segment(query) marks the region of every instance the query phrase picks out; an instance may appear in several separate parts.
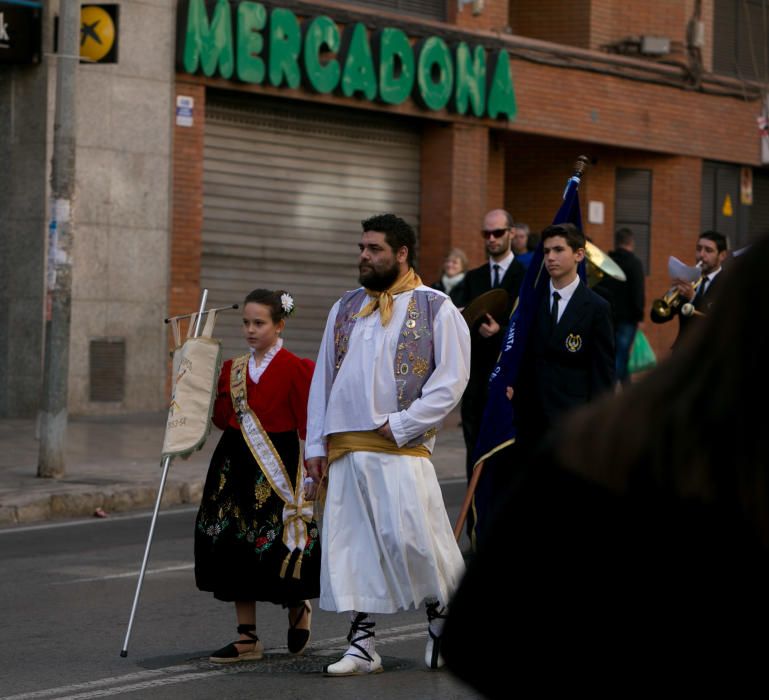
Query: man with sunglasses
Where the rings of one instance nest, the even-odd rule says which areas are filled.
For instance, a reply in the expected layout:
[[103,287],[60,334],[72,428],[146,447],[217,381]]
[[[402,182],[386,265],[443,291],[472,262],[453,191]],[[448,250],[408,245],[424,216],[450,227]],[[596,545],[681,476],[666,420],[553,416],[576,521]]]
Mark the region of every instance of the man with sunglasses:
[[[511,214],[502,209],[494,209],[485,215],[481,232],[489,259],[486,263],[466,273],[457,301],[458,306],[465,306],[482,294],[496,288],[504,289],[508,294],[508,305],[504,318],[508,319],[515,303],[526,269],[516,260],[511,248],[514,222]],[[468,482],[473,470],[473,451],[477,440],[487,398],[488,380],[497,360],[507,324],[502,325],[487,313],[482,319],[471,328],[471,366],[469,382],[462,399],[461,412],[463,432],[466,448],[466,467]],[[474,512],[468,513],[467,530],[472,542],[475,527]],[[483,473],[493,474],[493,465],[487,462]]]

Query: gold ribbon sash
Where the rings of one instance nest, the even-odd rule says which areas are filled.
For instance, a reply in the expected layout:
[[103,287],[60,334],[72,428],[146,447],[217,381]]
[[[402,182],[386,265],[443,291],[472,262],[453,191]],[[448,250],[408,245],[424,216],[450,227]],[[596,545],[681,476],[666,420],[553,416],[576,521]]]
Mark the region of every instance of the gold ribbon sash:
[[328,436],[328,465],[350,452],[357,451],[379,452],[384,453],[422,457],[430,457],[430,452],[424,444],[410,447],[398,447],[396,443],[374,431],[354,431],[348,432],[334,433]]
[[313,504],[304,500],[301,455],[297,471],[296,483],[292,485],[290,477],[278,453],[258,418],[248,404],[246,378],[248,369],[249,354],[233,359],[230,381],[231,398],[240,424],[241,432],[254,458],[273,489],[284,502],[283,515],[283,541],[289,552],[284,561],[279,575],[284,578],[290,559],[296,549],[300,552],[294,568],[293,578],[299,578],[302,559],[308,535],[306,524],[312,521],[313,513]]

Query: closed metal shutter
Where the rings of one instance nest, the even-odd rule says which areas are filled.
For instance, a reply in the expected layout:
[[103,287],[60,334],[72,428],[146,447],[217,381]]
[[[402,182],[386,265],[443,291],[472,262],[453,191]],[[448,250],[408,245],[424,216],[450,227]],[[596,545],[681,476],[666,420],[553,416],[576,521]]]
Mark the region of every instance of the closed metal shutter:
[[[296,310],[288,320],[284,336],[287,348],[298,355],[315,359],[329,309],[343,291],[357,287],[357,246],[361,233],[360,221],[374,214],[393,211],[418,229],[420,166],[420,134],[412,123],[352,110],[304,108],[297,103],[275,103],[210,100],[206,108],[201,286],[209,290],[209,307],[241,302],[253,288],[286,289],[295,297]],[[224,358],[245,352],[240,311],[221,313],[216,326],[216,335],[223,340]]]
[[752,80],[765,81],[769,75],[769,54],[767,47],[769,40],[769,3],[765,0],[715,0],[713,11],[714,24],[713,39],[713,68],[714,72],[736,77],[743,80]]

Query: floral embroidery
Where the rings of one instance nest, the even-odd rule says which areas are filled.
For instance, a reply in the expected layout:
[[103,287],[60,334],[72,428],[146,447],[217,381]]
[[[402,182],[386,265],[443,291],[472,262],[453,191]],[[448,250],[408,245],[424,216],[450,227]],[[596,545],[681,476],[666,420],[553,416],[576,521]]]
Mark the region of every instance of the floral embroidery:
[[260,473],[254,487],[254,493],[257,510],[258,509],[262,508],[264,504],[270,496],[272,492],[271,486],[262,473]]

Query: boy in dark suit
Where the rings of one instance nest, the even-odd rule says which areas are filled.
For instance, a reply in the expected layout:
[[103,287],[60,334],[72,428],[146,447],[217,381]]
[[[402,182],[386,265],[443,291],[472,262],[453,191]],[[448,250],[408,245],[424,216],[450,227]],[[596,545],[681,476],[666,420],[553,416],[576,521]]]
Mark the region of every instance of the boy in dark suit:
[[615,345],[610,306],[606,300],[588,288],[578,275],[578,266],[585,256],[585,236],[573,223],[548,226],[542,233],[544,265],[550,277],[549,290],[538,310],[527,343],[515,391],[509,390],[508,395],[515,403],[515,414],[518,418],[517,451],[520,458],[537,446],[542,436],[565,412],[589,402],[604,391],[611,390],[615,381]]

